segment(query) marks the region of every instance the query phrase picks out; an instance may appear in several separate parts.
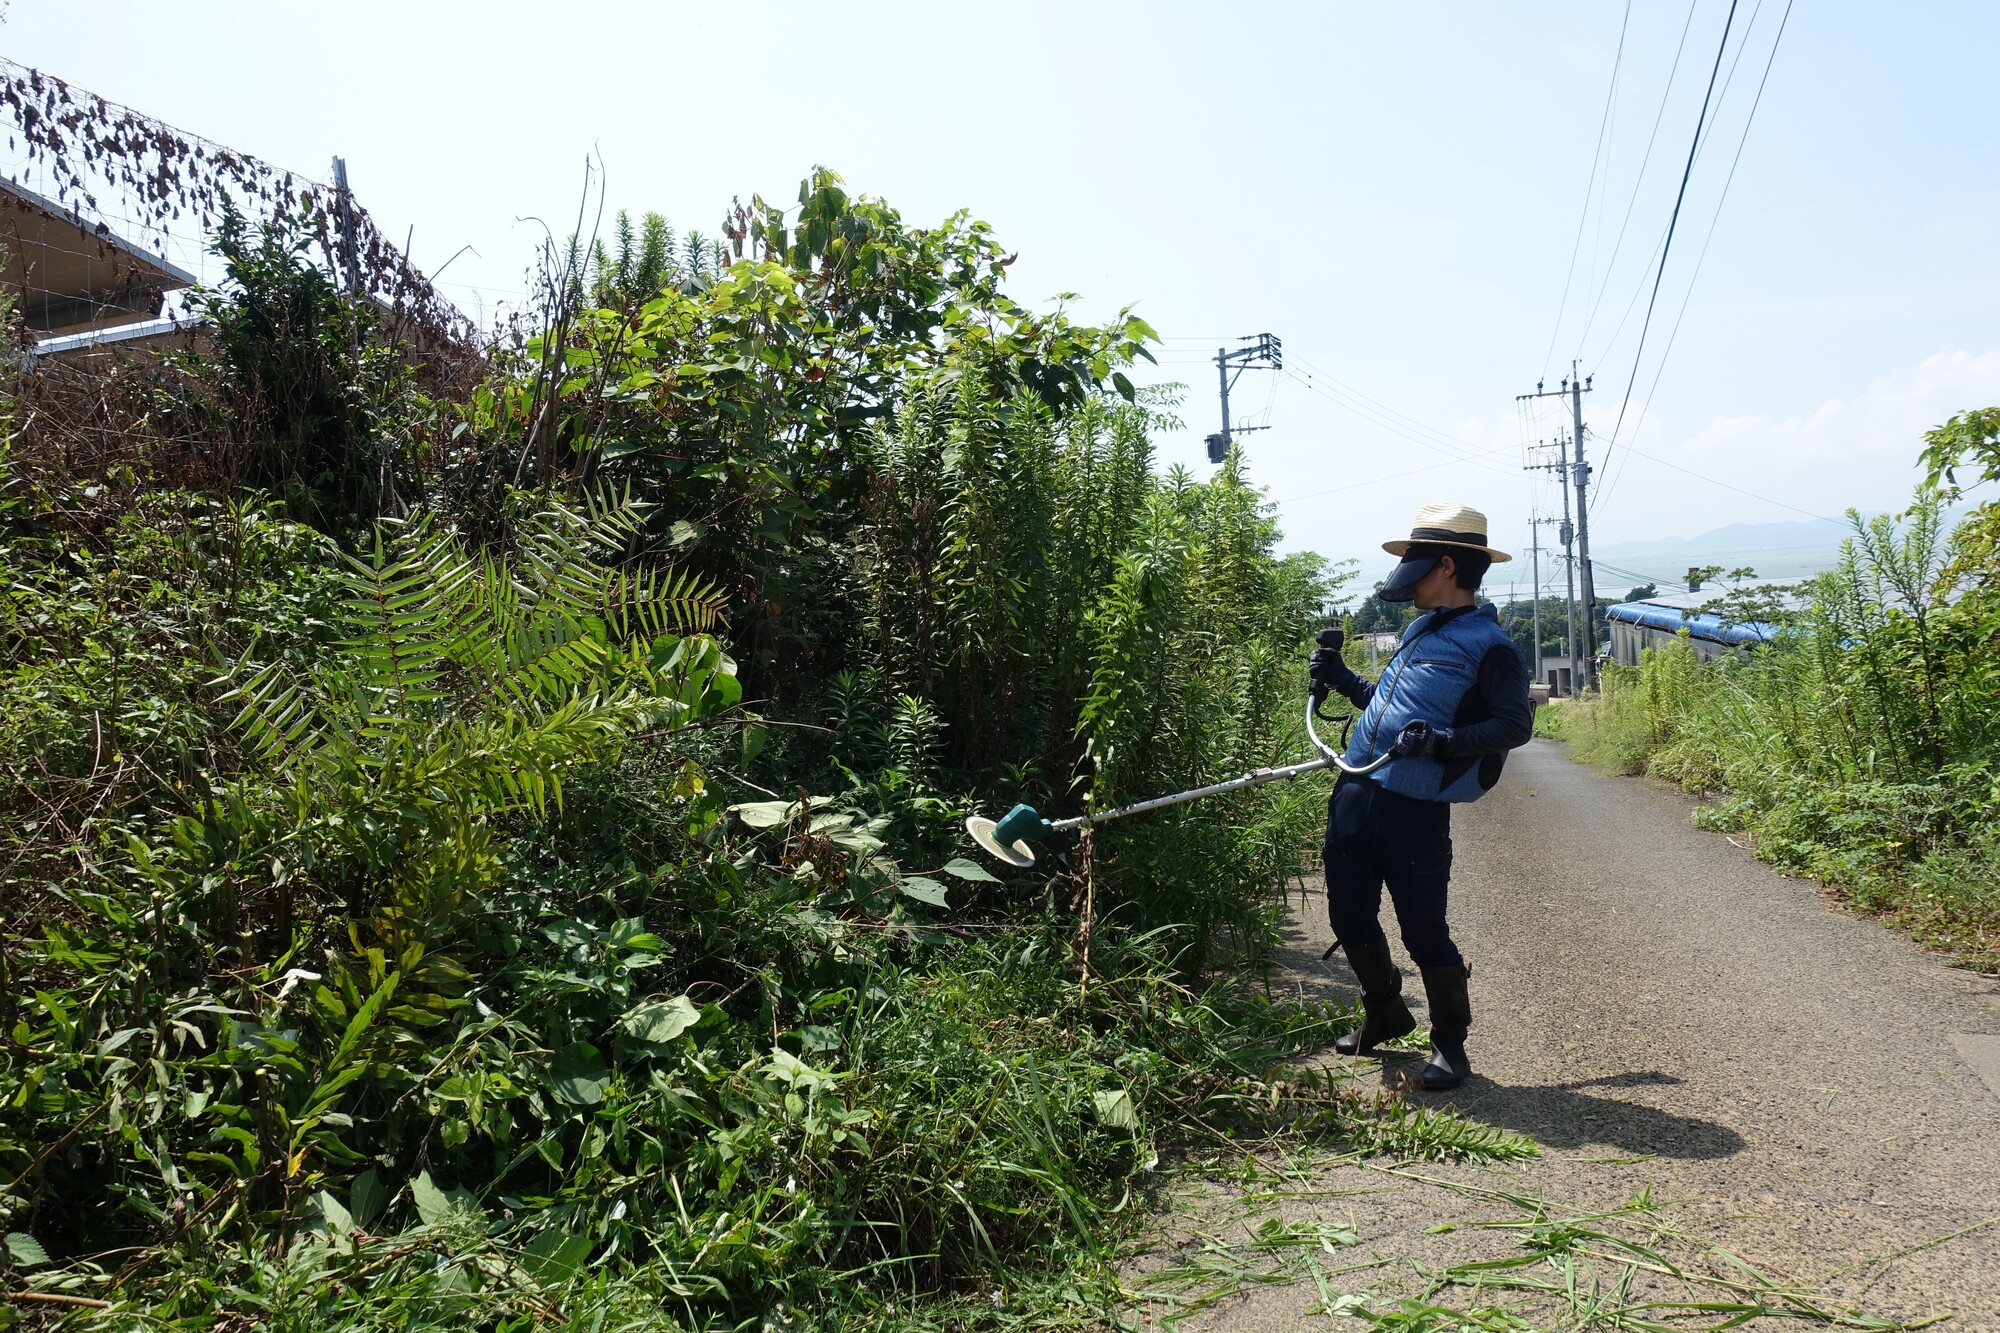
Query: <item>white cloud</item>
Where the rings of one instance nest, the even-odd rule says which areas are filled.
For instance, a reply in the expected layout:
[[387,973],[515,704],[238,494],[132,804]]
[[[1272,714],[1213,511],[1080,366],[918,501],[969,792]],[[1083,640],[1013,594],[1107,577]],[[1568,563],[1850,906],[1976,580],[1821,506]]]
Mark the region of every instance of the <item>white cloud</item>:
[[[1595,479],[1591,520],[1592,542],[1604,544],[1692,536],[1734,523],[1804,520],[1808,515],[1838,517],[1851,507],[1880,512],[1903,508],[1919,475],[1916,464],[1924,430],[1967,408],[2000,404],[2000,351],[1978,352],[1944,351],[1796,413],[1715,415],[1692,428],[1673,414],[1678,404],[1655,403],[1646,414],[1633,405],[1607,461],[1603,442],[1616,416],[1616,398],[1587,404]],[[1284,451],[1252,435],[1253,475],[1278,498],[1288,546],[1359,559],[1368,578],[1379,577],[1392,561],[1380,553],[1378,542],[1405,529],[1419,504],[1442,500],[1469,502],[1487,513],[1496,545],[1524,552],[1532,503],[1541,514],[1560,513],[1561,494],[1548,474],[1521,472],[1523,431],[1552,438],[1568,421],[1568,402],[1552,403],[1540,418],[1526,423],[1513,413],[1434,423],[1476,458],[1455,460],[1300,392],[1286,421],[1292,437],[1326,440],[1316,451]]]
[[1767,466],[1822,469],[1887,459],[1907,469],[1921,446],[1923,432],[1958,411],[2000,403],[2000,351],[1979,355],[1959,350],[1931,356],[1914,369],[1878,378],[1866,391],[1851,399],[1832,398],[1808,415],[1777,420],[1767,416],[1720,417],[1664,455],[1687,466],[1708,470],[1712,465],[1732,466],[1752,457]]
[[[1609,470],[1602,524],[1627,539],[1690,534],[1729,522],[1800,517],[1796,509],[1835,517],[1849,507],[1878,510],[1899,509],[1918,479],[1916,464],[1925,431],[1957,412],[2000,403],[2000,351],[1980,353],[1959,350],[1937,353],[1914,367],[1880,376],[1858,393],[1826,400],[1810,412],[1782,417],[1767,414],[1716,416],[1690,434],[1677,434],[1671,422],[1656,414],[1625,433],[1644,453],[1741,490],[1734,491],[1661,466],[1641,454],[1628,453]],[[1743,496],[1742,490],[1786,503],[1793,512]]]

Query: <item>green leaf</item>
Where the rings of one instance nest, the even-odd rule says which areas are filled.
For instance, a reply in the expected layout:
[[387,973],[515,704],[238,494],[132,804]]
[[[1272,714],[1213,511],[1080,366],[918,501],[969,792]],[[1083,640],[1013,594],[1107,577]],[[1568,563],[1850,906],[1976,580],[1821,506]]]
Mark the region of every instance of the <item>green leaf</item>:
[[663,952],[666,947],[665,943],[658,935],[645,931],[642,918],[630,917],[616,920],[606,935],[607,942],[612,948],[626,951]]
[[394,1192],[374,1168],[368,1168],[355,1178],[350,1188],[348,1210],[356,1225],[365,1228],[370,1226],[382,1216]]
[[534,1237],[523,1249],[520,1256],[520,1266],[544,1286],[554,1286],[574,1278],[589,1258],[594,1245],[589,1237],[574,1235],[558,1230],[548,1230]]
[[765,1071],[784,1082],[796,1091],[809,1092],[829,1090],[836,1086],[836,1076],[830,1071],[813,1066],[781,1048],[773,1048]]
[[926,877],[913,876],[902,878],[899,887],[904,894],[912,898],[940,908],[948,907],[945,887],[937,881]]
[[686,640],[671,634],[660,636],[652,641],[649,652],[649,664],[655,672],[664,674],[678,666],[686,651]]
[[30,1268],[48,1265],[52,1262],[44,1247],[34,1238],[26,1233],[10,1232],[5,1236],[5,1245],[12,1262],[19,1267]]
[[593,1105],[601,1101],[612,1076],[596,1047],[587,1042],[575,1042],[557,1052],[550,1070],[551,1087],[557,1097],[568,1104],[580,1106]]
[[619,1021],[619,1027],[636,1041],[653,1046],[664,1046],[698,1023],[701,1017],[700,1010],[686,994],[667,1000],[647,1000],[630,1009]]
[[476,1198],[470,1191],[458,1187],[446,1192],[435,1185],[425,1170],[419,1173],[410,1186],[412,1198],[422,1223],[427,1226],[437,1226],[455,1221],[479,1218],[480,1212]]
[[1093,1094],[1093,1106],[1098,1122],[1108,1127],[1131,1130],[1137,1127],[1136,1114],[1129,1092],[1122,1090],[1102,1091]]
[[768,738],[768,728],[753,725],[745,728],[742,734],[742,763],[747,767],[762,751]]
[[863,830],[851,828],[836,829],[828,832],[827,837],[837,846],[864,855],[880,849],[885,845],[882,840]]
[[349,1235],[354,1231],[356,1224],[351,1212],[331,1192],[322,1189],[310,1196],[309,1207],[317,1216],[324,1231],[333,1235],[344,1236]]
[[724,711],[734,706],[742,699],[743,693],[741,684],[735,676],[718,670],[708,681],[699,703],[701,714],[705,716]]
[[775,827],[788,823],[797,809],[795,803],[783,801],[766,801],[733,805],[729,807],[748,827],[761,829]]
[[942,866],[942,872],[964,880],[979,882],[999,883],[1000,881],[977,863],[965,858],[955,858]]

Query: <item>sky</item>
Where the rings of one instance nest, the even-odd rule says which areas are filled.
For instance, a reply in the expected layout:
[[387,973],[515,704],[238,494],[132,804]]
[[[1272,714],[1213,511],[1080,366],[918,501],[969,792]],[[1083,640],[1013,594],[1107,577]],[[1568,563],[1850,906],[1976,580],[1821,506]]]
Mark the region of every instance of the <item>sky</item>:
[[[272,163],[323,178],[334,154],[386,235],[410,235],[413,259],[471,314],[517,299],[544,226],[570,229],[589,161],[602,162],[607,209],[652,210],[713,235],[733,196],[791,201],[805,172],[822,163],[919,224],[968,208],[1017,251],[1013,295],[1104,319],[1129,304],[1163,335],[1148,382],[1184,382],[1183,429],[1158,440],[1161,463],[1207,471],[1202,436],[1219,428],[1214,351],[1264,331],[1283,339],[1285,371],[1246,370],[1231,400],[1250,474],[1275,500],[1287,545],[1385,570],[1379,542],[1403,534],[1424,502],[1461,501],[1487,512],[1495,545],[1522,552],[1531,516],[1561,507],[1551,474],[1522,470],[1568,423],[1567,400],[1515,401],[1581,366],[1595,544],[1690,536],[1719,526],[1899,509],[1909,498],[1922,431],[1958,410],[2000,403],[2000,114],[1991,98],[1990,53],[2000,47],[2000,6],[1968,2],[1889,7],[1849,0],[1598,0],[1560,5],[1323,3],[805,4],[234,3],[13,0],[0,23],[0,54]],[[1649,322],[1646,308],[1685,172],[1686,184]]]

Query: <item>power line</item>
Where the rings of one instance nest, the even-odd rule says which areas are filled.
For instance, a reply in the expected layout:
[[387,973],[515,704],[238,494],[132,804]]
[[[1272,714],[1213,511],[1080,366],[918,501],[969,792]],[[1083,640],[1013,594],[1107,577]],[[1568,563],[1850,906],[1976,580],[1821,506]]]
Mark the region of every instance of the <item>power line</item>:
[[1361,410],[1330,395],[1318,385],[1322,379],[1338,393],[1358,400],[1377,414],[1398,420],[1436,444],[1411,436],[1393,421],[1381,421],[1369,416],[1377,424],[1428,446],[1471,456],[1481,452],[1453,435],[1425,423],[1373,398],[1311,363],[1295,356],[1293,364],[1305,371],[1304,386],[1361,415]]
[[[1729,75],[1725,76],[1705,126],[1698,127],[1695,158],[1698,163],[1701,154],[1706,151],[1737,72],[1761,11],[1763,0],[1757,0],[1735,57],[1732,61]],[[1646,263],[1642,267],[1640,277],[1614,331],[1607,340],[1598,358],[1602,360],[1611,354],[1637,305],[1638,298],[1648,290],[1644,274],[1654,271],[1655,263],[1663,263],[1663,253],[1671,233],[1671,225],[1663,231]],[[1635,182],[1635,191],[1632,203],[1636,203],[1641,182]],[[1604,282],[1608,286],[1611,274],[1608,265]],[[1596,313],[1594,308],[1592,318],[1593,325]],[[1666,107],[1663,98],[1662,111]],[[1694,12],[1691,7],[1690,18]]]
[[1663,583],[1674,583],[1682,581],[1672,576],[1642,573],[1611,564],[1600,560],[1600,566],[1609,571],[1640,582],[1657,585]]
[[1631,453],[1682,473],[1745,496],[1816,519],[1832,522],[1837,521],[1826,516],[1721,480],[1717,478],[1648,453],[1627,442],[1624,447]]
[[[1385,416],[1356,405],[1321,388],[1310,379],[1288,372],[1288,377],[1300,383],[1309,390],[1375,426],[1421,447],[1446,455],[1451,462],[1466,464],[1505,474],[1509,471],[1482,461],[1489,451],[1480,451],[1454,439],[1449,446],[1405,429]],[[1493,452],[1507,452],[1508,448]]]
[[1390,416],[1397,418],[1415,428],[1457,447],[1466,447],[1453,436],[1375,399],[1318,366],[1295,356],[1294,364],[1305,371],[1308,379],[1326,381],[1341,391],[1364,402]]
[[[1663,352],[1641,414],[1642,422],[1649,410],[1689,306],[1693,290],[1703,266],[1752,126],[1787,26],[1793,0],[1787,0],[1786,5],[1734,156],[1707,233],[1666,346]],[[1599,493],[1600,502],[1622,477],[1626,464],[1621,460],[1619,470]]]
[[[1688,13],[1645,151],[1611,256],[1606,265],[1591,312],[1577,341],[1579,356],[1600,308],[1645,180],[1645,174],[1666,111],[1699,0],[1690,0]],[[1545,354],[1545,373],[1548,358]]]
[[[1763,0],[1757,0],[1731,65],[1730,73],[1724,77],[1704,126],[1697,128],[1696,163],[1708,147],[1761,12]],[[1611,354],[1637,306],[1637,300],[1649,290],[1644,274],[1653,272],[1660,261],[1669,236],[1669,228],[1664,228],[1641,270],[1639,278],[1616,327],[1594,359],[1601,361]],[[1622,239],[1644,184],[1644,165],[1642,161],[1641,176],[1635,180],[1632,199],[1628,203],[1625,223],[1621,224],[1620,243],[1614,246],[1612,260],[1607,263],[1598,299],[1600,305],[1612,279],[1617,254],[1622,251]],[[1586,340],[1590,329],[1594,325],[1599,306],[1595,304],[1583,336]],[[1667,106],[1672,85],[1671,79],[1663,96],[1660,110],[1662,117]],[[1697,0],[1688,13],[1690,22],[1698,5]],[[1650,139],[1646,157],[1649,162],[1652,144]],[[1661,121],[1656,116],[1655,135]],[[1683,44],[1688,33],[1684,25]],[[1677,50],[1676,67],[1680,61]]]
[[1739,0],[1732,0],[1700,113],[1663,247],[1645,319],[1643,323],[1632,370],[1616,422],[1606,447],[1606,456],[1598,463],[1601,468],[1617,445],[1617,437],[1631,397],[1665,266],[1670,255],[1671,243],[1698,148],[1701,142],[1702,132]]
[[[1283,505],[1366,487],[1456,465],[1469,460],[1453,458],[1407,470],[1307,493],[1274,499],[1273,505]],[[1513,446],[1503,446],[1486,452],[1478,457],[1487,457],[1510,452]]]
[[[1598,137],[1565,283],[1549,345],[1545,352],[1544,375],[1558,337],[1580,250],[1581,239],[1588,220],[1591,200],[1595,191],[1599,164],[1604,155],[1604,142],[1615,98],[1622,61],[1622,55],[1631,9],[1631,0],[1626,0],[1618,44]],[[1602,208],[1600,203],[1600,222],[1602,217]]]

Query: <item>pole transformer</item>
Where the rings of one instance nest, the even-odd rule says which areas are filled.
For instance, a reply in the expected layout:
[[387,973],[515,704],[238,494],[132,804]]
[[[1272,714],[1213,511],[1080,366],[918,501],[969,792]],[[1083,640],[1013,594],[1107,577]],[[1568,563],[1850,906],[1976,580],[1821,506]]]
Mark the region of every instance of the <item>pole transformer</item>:
[[1214,359],[1218,369],[1221,415],[1221,432],[1204,437],[1210,464],[1219,464],[1225,460],[1235,435],[1268,428],[1267,426],[1231,428],[1229,396],[1234,384],[1244,370],[1254,368],[1282,370],[1282,341],[1272,333],[1243,337],[1237,341],[1250,345],[1233,349],[1219,348]]

